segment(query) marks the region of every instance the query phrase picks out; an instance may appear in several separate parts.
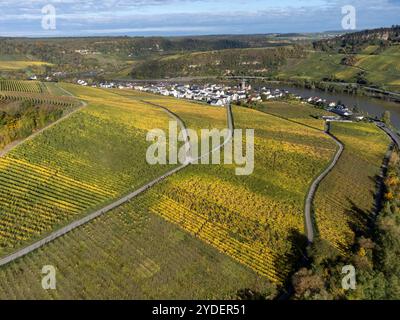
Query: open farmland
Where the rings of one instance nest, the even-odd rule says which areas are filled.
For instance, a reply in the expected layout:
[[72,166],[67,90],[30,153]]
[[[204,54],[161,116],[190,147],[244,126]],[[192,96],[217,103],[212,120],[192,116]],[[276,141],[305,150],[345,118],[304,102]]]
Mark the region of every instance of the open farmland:
[[385,133],[372,124],[360,123],[333,123],[331,132],[346,146],[344,152],[335,168],[321,184],[314,201],[316,223],[320,237],[326,240],[344,255],[353,243],[357,232],[362,233],[368,225],[368,221],[372,218],[375,203],[374,196],[377,186],[376,177],[380,172],[380,167],[390,142]]

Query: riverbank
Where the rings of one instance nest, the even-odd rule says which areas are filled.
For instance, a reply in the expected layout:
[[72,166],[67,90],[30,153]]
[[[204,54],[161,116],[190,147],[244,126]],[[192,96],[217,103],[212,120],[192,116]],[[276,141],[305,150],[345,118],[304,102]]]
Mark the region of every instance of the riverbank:
[[345,93],[349,94],[366,96],[393,102],[400,103],[400,93],[396,92],[386,91],[382,89],[373,87],[365,86],[355,83],[324,81],[297,80],[283,79],[272,79],[263,77],[249,76],[234,76],[232,77],[226,77],[227,79],[236,80],[245,78],[245,79],[257,82],[258,81],[264,83],[280,84],[293,86],[301,88],[310,89],[317,89],[333,93]]
[[393,102],[366,96],[341,92],[342,93],[325,91],[317,88],[304,88],[281,82],[269,82],[268,86],[272,88],[279,88],[283,90],[286,90],[296,95],[304,97],[317,97],[333,102],[337,102],[339,101],[350,108],[356,107],[367,115],[373,118],[377,117],[380,118],[385,111],[389,111],[391,114],[391,120],[394,127],[398,130],[400,130],[400,103]]

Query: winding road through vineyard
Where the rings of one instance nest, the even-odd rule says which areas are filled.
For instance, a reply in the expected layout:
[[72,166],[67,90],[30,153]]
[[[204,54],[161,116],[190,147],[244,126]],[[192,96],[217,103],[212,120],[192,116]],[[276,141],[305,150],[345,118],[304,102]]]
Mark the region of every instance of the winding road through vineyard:
[[316,192],[319,185],[324,179],[332,170],[338,162],[344,150],[344,145],[335,137],[331,134],[327,133],[335,142],[339,147],[339,148],[332,162],[314,181],[311,186],[305,202],[305,222],[307,237],[310,244],[314,241],[314,227],[312,210],[313,206],[313,201]]
[[[196,160],[188,157],[184,164],[183,164],[148,183],[135,191],[113,203],[79,220],[75,221],[64,227],[52,233],[48,236],[0,260],[0,266],[5,265],[30,253],[40,248],[56,239],[89,222],[129,201],[170,176],[182,170],[187,167]],[[232,139],[233,133],[233,121],[231,108],[228,104],[227,109],[227,118],[230,135],[217,149],[221,149],[225,145]],[[155,104],[149,103],[153,106],[161,108],[168,113],[169,116],[178,122],[185,135],[186,144],[189,144],[186,128],[182,120],[175,114],[170,111],[166,108]],[[37,135],[50,127],[48,127],[35,134]],[[64,117],[57,122],[58,123],[66,118]],[[214,149],[207,154],[209,154],[217,150]],[[202,154],[199,159],[207,155]],[[82,101],[84,107],[86,103]],[[19,144],[23,143],[25,140],[18,143]],[[32,135],[29,139],[33,139]],[[52,126],[53,126],[57,123],[53,123]]]

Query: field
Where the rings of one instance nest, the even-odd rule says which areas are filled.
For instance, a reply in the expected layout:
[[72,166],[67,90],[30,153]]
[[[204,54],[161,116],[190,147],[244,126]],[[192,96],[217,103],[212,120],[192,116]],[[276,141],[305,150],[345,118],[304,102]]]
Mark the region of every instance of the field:
[[[256,293],[261,293],[269,297],[274,297],[274,289],[264,279],[245,267],[237,263],[181,230],[176,226],[149,212],[146,208],[146,197],[140,197],[85,226],[72,232],[41,249],[5,267],[0,267],[0,299],[209,299],[236,298],[238,290],[249,289]],[[54,265],[57,271],[57,290],[43,290],[41,286],[41,270],[44,265]]]
[[319,130],[324,130],[324,120],[318,119],[319,117],[333,115],[331,113],[308,104],[304,104],[297,102],[293,101],[289,102],[277,102],[266,102],[261,105],[258,109],[263,112],[287,119]]
[[[247,177],[236,176],[233,165],[192,166],[151,189],[139,198],[44,248],[0,270],[0,277],[7,277],[2,291],[29,297],[52,297],[35,286],[35,275],[28,271],[37,269],[42,263],[55,264],[63,275],[63,289],[53,297],[126,297],[127,292],[134,298],[167,297],[203,298],[233,296],[238,288],[254,287],[255,280],[259,282],[257,290],[270,292],[272,287],[266,279],[281,285],[292,270],[297,248],[304,239],[303,216],[304,197],[311,181],[329,162],[335,150],[335,145],[319,131],[249,109],[235,108],[234,113],[236,128],[256,128],[256,166],[254,175]],[[226,116],[224,108],[213,108],[181,101],[148,96],[146,100],[167,106],[184,120],[188,127],[195,129],[226,126]],[[205,264],[202,268],[190,262],[194,253],[185,251],[177,257],[173,248],[167,264],[161,262],[160,256],[169,255],[165,248],[160,248],[158,244],[170,247],[171,241],[193,251],[193,244],[200,246],[204,256],[199,260]],[[188,281],[204,281],[196,291],[192,288],[186,293],[181,292],[180,287],[188,288],[187,284],[179,280],[184,276],[177,272],[183,268]],[[150,221],[134,228],[138,218],[156,222],[160,226],[157,232],[147,233],[147,228],[152,228]],[[91,99],[87,89],[69,88],[87,99]],[[23,289],[23,282],[33,283],[33,288],[31,293]],[[20,292],[11,290],[10,281],[18,281],[16,287]],[[173,228],[174,234],[165,236],[164,228]],[[145,96],[134,96],[130,100],[136,103]],[[160,251],[145,249],[151,244],[156,246]],[[161,283],[161,289],[154,291],[154,283]],[[256,273],[267,278],[257,280]],[[20,269],[24,270],[22,276],[15,273]],[[104,96],[116,96],[105,91]],[[105,270],[119,270],[121,274]],[[101,280],[105,281],[105,286],[99,285]],[[225,281],[228,274],[232,281]],[[125,275],[131,282],[121,278]],[[172,223],[161,223],[164,219]],[[142,258],[135,259],[140,252]],[[79,294],[83,287],[88,289]],[[217,250],[225,255],[218,255]]]
[[47,91],[43,84],[39,82],[17,81],[12,80],[8,81],[4,80],[0,80],[0,89],[8,91],[0,91],[0,155],[4,153],[1,149],[7,147],[11,147],[12,143],[27,137],[36,131],[65,116],[80,106],[80,102],[72,97],[52,96],[51,92]]
[[50,64],[45,62],[37,61],[23,61],[5,60],[1,60],[0,58],[0,71],[15,71],[33,67],[33,68],[42,67],[48,65],[52,65]]
[[[147,147],[145,139],[147,131],[155,126],[162,128],[167,124],[168,118],[163,112],[138,102],[134,104],[110,93],[99,90],[89,90],[89,95],[95,97],[90,105],[74,114],[64,121],[14,149],[1,159],[0,170],[1,209],[0,218],[0,253],[4,254],[45,234],[53,229],[108,203],[146,183],[166,171],[169,166],[151,167],[147,164],[145,155]],[[76,88],[77,95],[82,90]]]
[[316,222],[321,238],[326,240],[344,255],[353,243],[356,232],[362,232],[366,228],[368,220],[372,218],[375,203],[374,196],[376,189],[376,177],[380,172],[380,167],[389,145],[389,141],[385,133],[372,124],[360,123],[355,124],[341,123],[333,123],[332,128],[332,133],[345,144],[345,150],[336,167],[322,183],[317,192],[314,205],[315,209]]
[[[0,297],[27,298],[170,298],[231,298],[237,295],[238,290],[248,288],[269,296],[273,293],[273,286],[265,279],[199,240],[150,212],[150,208],[158,205],[154,193],[146,193],[140,197],[41,249],[5,267],[0,268]],[[140,165],[144,155],[139,153],[141,142],[130,134],[124,126],[145,128],[145,121],[155,127],[163,128],[169,119],[147,105],[145,118],[141,113],[142,106],[137,97],[128,101],[110,92],[65,85],[68,90],[92,103],[84,110],[27,144],[11,155],[13,163],[20,163],[19,157],[30,160],[30,165],[24,168],[23,176],[27,179],[26,171],[46,168],[54,171],[44,176],[45,185],[38,181],[40,192],[44,187],[53,196],[58,195],[56,200],[30,193],[30,202],[36,202],[43,207],[48,204],[70,217],[76,217],[72,209],[68,209],[64,206],[85,205],[87,200],[80,198],[72,198],[72,192],[90,196],[85,199],[91,199],[97,194],[99,198],[110,197],[111,192],[123,193],[124,185],[133,188],[152,175],[159,175],[164,168],[153,167],[150,171]],[[60,273],[59,289],[53,293],[41,289],[34,270],[40,270],[43,264],[54,264]],[[123,144],[124,153],[130,155],[129,168],[122,174],[125,162],[125,154],[113,152],[113,157],[119,161],[113,167],[105,152],[95,158],[94,152],[109,146],[111,134],[125,135],[111,140],[118,145],[112,149],[119,149],[119,138]],[[40,215],[25,217],[31,226],[51,226],[49,213],[44,210]],[[213,126],[212,119],[216,118],[215,125],[224,127],[226,123],[225,110],[213,108],[215,114],[200,121]],[[117,130],[113,118],[124,119],[125,123]],[[195,111],[189,110],[188,114],[201,116],[204,110],[199,108]],[[66,129],[80,137],[80,142],[72,135],[65,135]],[[101,107],[91,104],[100,100],[105,104]],[[130,153],[132,147],[136,153]],[[65,191],[66,183],[70,187]],[[51,157],[47,151],[51,149]]]
[[17,92],[38,93],[44,93],[46,92],[46,88],[44,84],[40,82],[36,81],[30,81],[4,80],[0,80],[0,91]]
[[[255,147],[255,171],[253,175],[244,177],[236,176],[233,165],[193,166],[149,191],[152,205],[149,210],[180,226],[187,231],[276,283],[281,284],[292,270],[292,265],[295,261],[296,245],[300,245],[303,233],[303,212],[304,200],[308,187],[312,180],[329,162],[335,151],[335,144],[320,131],[286,120],[244,108],[234,108],[235,128],[252,128],[256,130]],[[218,113],[219,108],[211,108],[186,102],[179,102],[169,99],[161,99],[152,101],[166,106],[181,117],[190,128],[209,127],[211,123],[224,123],[226,115]]]

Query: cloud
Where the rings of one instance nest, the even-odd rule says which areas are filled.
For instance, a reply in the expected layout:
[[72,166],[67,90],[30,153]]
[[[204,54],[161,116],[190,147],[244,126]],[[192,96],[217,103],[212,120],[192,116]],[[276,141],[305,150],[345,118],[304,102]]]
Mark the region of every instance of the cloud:
[[[278,1],[260,0],[183,0],[105,0],[101,1],[87,0],[21,0],[17,1],[5,0],[0,2],[0,35],[36,35],[40,36],[71,35],[109,34],[150,35],[214,34],[229,33],[308,32],[340,29],[342,17],[341,7],[350,4],[356,7],[358,28],[370,28],[390,25],[397,23],[400,12],[400,0],[282,0]],[[49,3],[53,4],[57,11],[57,30],[47,32],[41,29],[41,8]]]

